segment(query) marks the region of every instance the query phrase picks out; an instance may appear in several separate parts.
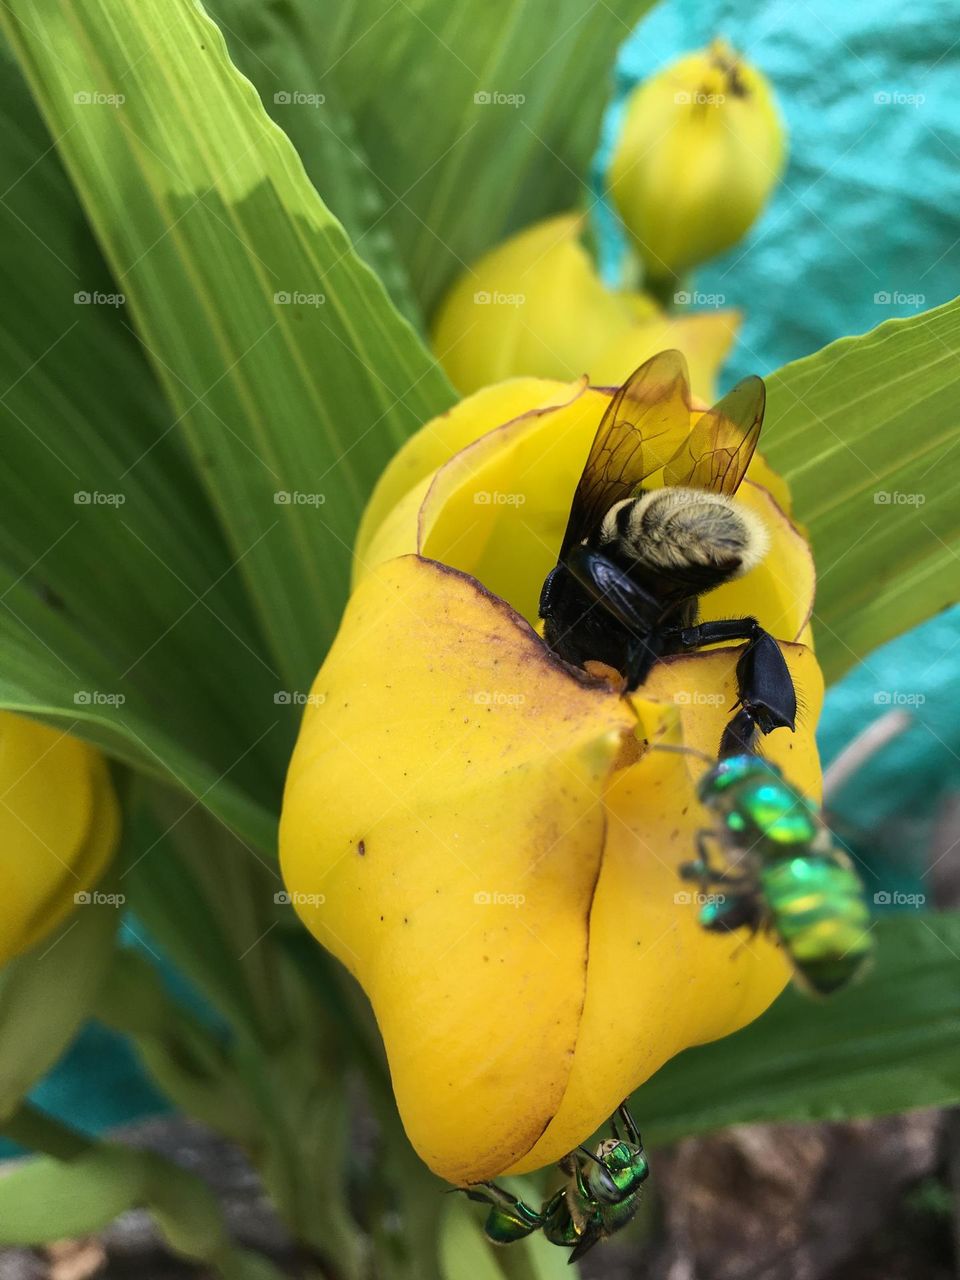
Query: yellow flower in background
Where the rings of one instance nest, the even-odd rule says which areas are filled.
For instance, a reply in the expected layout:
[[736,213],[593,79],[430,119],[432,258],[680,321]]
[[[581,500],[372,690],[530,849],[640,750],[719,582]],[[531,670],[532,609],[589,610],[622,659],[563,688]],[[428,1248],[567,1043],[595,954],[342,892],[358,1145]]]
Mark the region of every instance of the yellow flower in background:
[[0,866],[4,891],[0,897],[0,964],[38,944],[55,930],[75,907],[75,895],[94,888],[115,851],[119,835],[119,807],[104,757],[95,748],[59,730],[9,712],[0,712]]
[[454,385],[464,394],[513,376],[531,375],[566,380],[588,372],[595,385],[620,385],[638,364],[662,349],[676,347],[687,356],[694,393],[705,399],[713,399],[715,374],[730,351],[741,321],[738,311],[724,310],[669,314],[643,293],[613,292],[604,286],[580,240],[584,219],[573,213],[547,219],[517,234],[488,253],[459,278],[442,303],[433,325],[432,344],[439,360]]
[[785,134],[769,81],[725,43],[717,40],[707,49],[685,56],[647,79],[630,96],[608,175],[610,193],[650,278],[677,276],[735,244],[756,220],[783,171],[786,147]]
[[[280,831],[281,870],[307,928],[360,980],[377,1014],[406,1131],[427,1165],[450,1182],[467,1183],[553,1163],[605,1122],[618,1103],[678,1051],[730,1033],[760,1015],[787,982],[789,968],[767,940],[704,934],[678,873],[706,819],[694,796],[701,765],[687,756],[648,749],[650,743],[678,743],[712,753],[737,698],[731,651],[716,649],[660,662],[638,694],[628,696],[557,659],[534,631],[540,585],[554,562],[575,488],[610,392],[527,377],[487,388],[424,427],[393,458],[373,495],[358,539],[354,591],[337,638],[315,681],[288,774]],[[751,613],[779,639],[805,710],[795,733],[776,731],[763,749],[807,795],[819,795],[819,769],[813,737],[823,686],[807,633],[815,579],[809,548],[789,517],[784,483],[756,456],[737,496],[767,525],[771,551],[753,571],[702,599],[704,619]]]

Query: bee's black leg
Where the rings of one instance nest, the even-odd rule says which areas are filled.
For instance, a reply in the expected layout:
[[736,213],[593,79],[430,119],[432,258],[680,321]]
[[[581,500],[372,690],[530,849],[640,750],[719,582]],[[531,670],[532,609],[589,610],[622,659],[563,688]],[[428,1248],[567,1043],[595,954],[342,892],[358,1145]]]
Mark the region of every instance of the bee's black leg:
[[753,750],[756,729],[765,734],[783,726],[794,731],[797,711],[796,694],[790,673],[776,640],[753,618],[740,619],[719,620],[671,630],[665,637],[668,646],[681,651],[729,640],[745,640],[749,643],[737,662],[736,674],[741,709],[733,718],[722,736],[719,754],[721,758],[735,754],[749,753]]

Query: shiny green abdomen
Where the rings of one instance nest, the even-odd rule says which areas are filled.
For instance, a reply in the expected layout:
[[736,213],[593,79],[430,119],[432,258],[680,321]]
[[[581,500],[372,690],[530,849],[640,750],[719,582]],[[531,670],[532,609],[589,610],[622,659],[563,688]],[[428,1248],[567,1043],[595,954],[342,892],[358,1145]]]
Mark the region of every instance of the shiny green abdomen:
[[800,976],[816,992],[827,995],[849,982],[866,961],[873,949],[869,912],[860,878],[841,854],[808,854],[767,862],[760,872],[760,886],[766,901],[772,925],[790,956]]

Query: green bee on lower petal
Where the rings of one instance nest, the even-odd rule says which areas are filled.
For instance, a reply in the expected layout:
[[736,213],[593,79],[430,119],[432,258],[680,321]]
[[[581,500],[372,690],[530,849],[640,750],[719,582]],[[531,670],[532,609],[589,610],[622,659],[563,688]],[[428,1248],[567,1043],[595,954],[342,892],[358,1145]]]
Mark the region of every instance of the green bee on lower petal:
[[[700,835],[698,860],[681,867],[681,876],[698,882],[711,900],[701,907],[700,922],[706,930],[724,932],[747,926],[756,931],[763,926],[778,937],[791,960],[799,987],[826,996],[848,984],[865,969],[874,947],[863,884],[848,856],[838,847],[815,807],[789,784],[775,765],[758,757],[746,754],[729,757],[710,769],[699,783],[699,798],[717,819],[717,828]],[[710,842],[718,844],[732,867],[722,871],[711,864]]]
[[568,1181],[543,1203],[539,1212],[494,1183],[484,1182],[461,1188],[471,1199],[491,1205],[484,1227],[486,1235],[497,1244],[512,1244],[540,1229],[551,1243],[572,1249],[570,1263],[579,1259],[600,1240],[614,1234],[631,1220],[638,1209],[641,1187],[650,1172],[639,1132],[624,1102],[618,1110],[627,1137],[621,1137],[615,1120],[611,1121],[613,1136],[600,1143],[595,1154],[582,1146],[564,1158],[559,1165]]

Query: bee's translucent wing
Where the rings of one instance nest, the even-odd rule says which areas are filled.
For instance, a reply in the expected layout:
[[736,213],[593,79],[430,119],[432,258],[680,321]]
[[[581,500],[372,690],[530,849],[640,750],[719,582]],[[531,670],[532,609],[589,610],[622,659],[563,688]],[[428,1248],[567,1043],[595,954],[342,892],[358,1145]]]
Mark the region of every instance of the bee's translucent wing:
[[730,495],[735,493],[743,479],[759,438],[765,406],[765,387],[761,377],[751,376],[742,380],[710,410],[699,419],[677,453],[664,468],[664,483],[676,486],[687,486]]
[[644,362],[623,384],[604,413],[575,493],[560,553],[560,560],[601,523],[609,508],[619,501],[631,496],[647,477],[659,469],[674,456],[688,432],[691,408],[687,367],[683,354],[669,349]]

